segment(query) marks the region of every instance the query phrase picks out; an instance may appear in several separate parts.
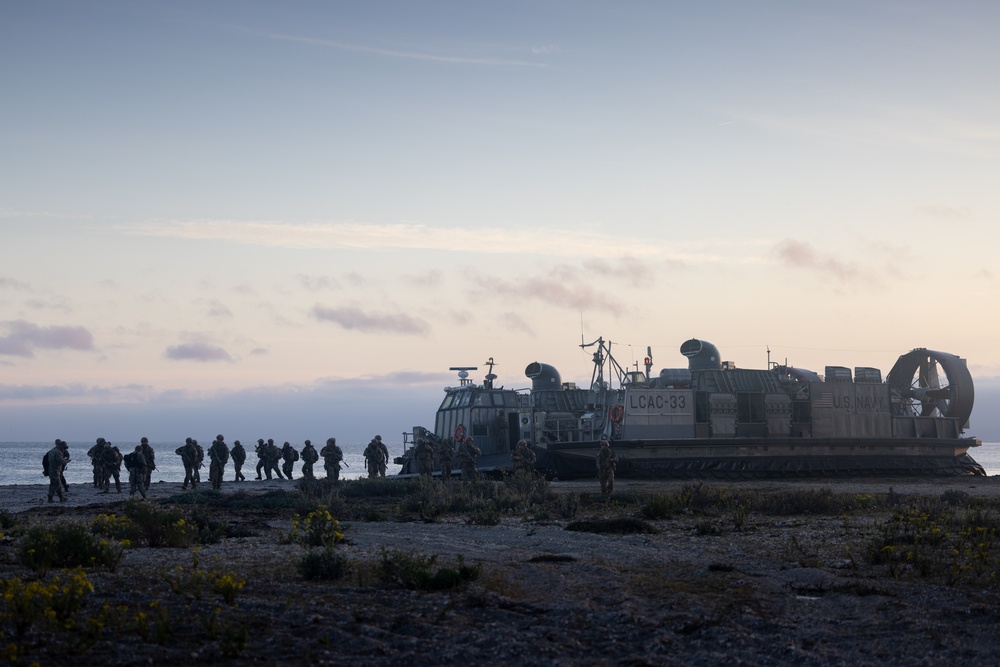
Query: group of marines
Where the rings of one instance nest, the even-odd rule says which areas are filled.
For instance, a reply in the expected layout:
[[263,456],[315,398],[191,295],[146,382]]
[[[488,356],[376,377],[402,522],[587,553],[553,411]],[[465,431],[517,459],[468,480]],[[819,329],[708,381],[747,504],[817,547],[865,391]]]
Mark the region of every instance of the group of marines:
[[[145,436],[132,452],[123,456],[117,446],[100,437],[87,453],[93,467],[93,485],[109,494],[112,477],[117,491],[121,493],[120,471],[123,463],[129,475],[130,495],[138,493],[145,498],[149,488],[152,472],[156,467],[154,450]],[[330,437],[323,448],[317,452],[310,440],[305,440],[301,454],[287,440],[279,449],[272,439],[259,439],[255,451],[258,457],[256,480],[272,479],[272,473],[279,479],[292,479],[294,462],[302,460],[302,476],[306,479],[314,479],[313,465],[322,457],[328,479],[338,481],[342,464],[347,465],[335,438]],[[429,477],[433,474],[436,458],[442,480],[450,479],[456,457],[464,480],[479,480],[477,460],[481,452],[471,436],[461,439],[457,447],[451,439],[421,437],[415,442],[413,454],[420,475]],[[246,459],[246,451],[238,439],[229,448],[223,435],[219,434],[208,449],[210,482],[213,489],[221,488],[225,467],[231,458],[234,468],[234,481],[246,481],[241,469]],[[43,473],[50,478],[48,501],[52,503],[56,494],[62,502],[69,488],[63,472],[71,459],[66,441],[56,439],[54,447],[43,456]],[[200,470],[204,465],[205,450],[190,436],[175,452],[181,457],[185,472],[182,488],[196,488],[200,481]],[[385,477],[390,454],[380,435],[375,435],[363,452],[369,477]],[[602,493],[608,495],[613,491],[615,470],[618,459],[607,440],[603,438],[596,459]],[[535,474],[536,456],[525,440],[520,440],[510,455],[516,474],[531,476]]]
[[[123,455],[118,447],[102,438],[98,438],[93,446],[88,451],[93,469],[93,484],[95,488],[103,489],[102,493],[109,493],[111,481],[113,477],[117,492],[121,494],[121,468],[123,463],[129,475],[130,495],[138,493],[145,499],[150,483],[152,471],[155,467],[155,452],[144,436],[133,452]],[[60,501],[66,501],[65,493],[69,491],[69,486],[65,479],[64,471],[70,460],[68,445],[65,440],[55,439],[55,445],[43,456],[43,474],[49,478],[48,502],[53,502],[55,496],[59,497]]]
[[433,474],[436,458],[442,481],[450,479],[456,457],[459,464],[463,479],[472,481],[480,478],[477,461],[481,451],[475,444],[474,439],[470,436],[458,440],[457,445],[451,438],[441,439],[424,436],[417,439],[414,447],[413,454],[419,475],[429,477]]
[[[258,439],[255,450],[258,460],[256,467],[256,479],[293,479],[294,463],[302,461],[301,473],[305,479],[315,479],[314,464],[322,457],[328,478],[338,481],[343,459],[343,451],[336,443],[336,438],[330,437],[323,448],[317,451],[309,439],[305,440],[301,453],[287,441],[280,448],[276,446],[273,439]],[[209,465],[209,479],[213,489],[221,488],[225,467],[231,458],[234,468],[234,482],[247,480],[241,470],[246,460],[246,451],[239,440],[235,440],[231,449],[225,442],[224,436],[219,434],[208,449]],[[177,449],[176,453],[181,456],[185,471],[185,477],[182,488],[186,490],[189,482],[193,490],[200,481],[200,469],[203,465],[204,451],[195,439],[188,438],[184,446]]]

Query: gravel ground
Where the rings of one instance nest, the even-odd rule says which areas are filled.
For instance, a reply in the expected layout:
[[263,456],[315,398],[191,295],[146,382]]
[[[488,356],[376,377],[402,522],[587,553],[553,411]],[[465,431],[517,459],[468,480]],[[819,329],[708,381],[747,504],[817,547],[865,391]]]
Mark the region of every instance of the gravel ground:
[[[291,525],[286,517],[234,512],[224,518],[246,535],[197,549],[129,549],[117,573],[87,572],[96,589],[86,609],[94,619],[103,604],[119,633],[95,630],[91,644],[72,633],[33,633],[19,642],[23,659],[44,664],[334,664],[397,665],[401,664],[850,665],[994,665],[1000,645],[1000,613],[993,590],[952,587],[913,577],[890,577],[885,567],[868,565],[856,556],[887,515],[888,509],[850,517],[749,515],[739,531],[722,517],[714,534],[705,534],[702,518],[683,515],[652,523],[657,533],[624,535],[597,534],[565,530],[568,521],[507,516],[496,526],[469,525],[463,516],[434,522],[350,521],[337,552],[360,563],[377,563],[385,549],[437,557],[440,564],[455,564],[459,557],[480,567],[480,577],[463,589],[450,592],[419,592],[388,588],[356,574],[336,582],[306,582],[295,569],[303,547],[283,543]],[[1000,490],[999,478],[952,478],[928,480],[833,480],[726,483],[733,487],[767,493],[799,488],[855,493],[938,497],[948,491],[995,497]],[[44,504],[45,486],[5,487],[0,508],[31,521],[50,521],[57,517],[88,520],[96,514],[121,511],[118,495],[100,496],[91,488],[73,488],[66,503]],[[196,558],[200,569],[236,572],[248,581],[232,606],[210,591],[184,590]],[[679,489],[685,482],[618,482],[618,494],[657,494]],[[0,545],[3,578],[30,576],[16,563],[12,539]],[[224,487],[224,491],[290,489],[292,482],[252,482]],[[558,493],[594,493],[595,482],[561,482],[549,487]],[[179,484],[160,483],[151,491],[154,501],[180,492]],[[603,517],[617,513],[615,500],[609,505],[595,504]]]

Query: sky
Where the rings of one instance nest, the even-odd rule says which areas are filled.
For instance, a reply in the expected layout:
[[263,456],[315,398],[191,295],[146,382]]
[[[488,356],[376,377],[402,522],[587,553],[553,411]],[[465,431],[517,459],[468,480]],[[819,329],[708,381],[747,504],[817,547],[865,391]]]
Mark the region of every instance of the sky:
[[596,2],[585,0],[348,2],[5,0],[0,10],[0,441],[149,437],[158,441],[211,436],[365,442],[376,433],[395,443],[414,425],[430,426],[454,366],[479,366],[492,357],[502,386],[528,387],[523,368],[535,360],[557,366],[564,381],[590,381],[590,352],[579,345],[603,336],[622,365],[635,364],[652,347],[655,369],[687,367],[678,347],[690,337],[711,341],[738,367],[765,368],[769,359],[822,372],[826,365],[891,367],[899,355],[921,346],[967,358],[978,395],[969,434],[1000,442],[1000,267],[1000,200],[999,4],[992,2],[856,1]]

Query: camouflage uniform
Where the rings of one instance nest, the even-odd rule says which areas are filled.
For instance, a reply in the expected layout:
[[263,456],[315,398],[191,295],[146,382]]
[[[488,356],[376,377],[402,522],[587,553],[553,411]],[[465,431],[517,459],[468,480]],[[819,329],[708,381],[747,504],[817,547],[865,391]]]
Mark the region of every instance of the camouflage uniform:
[[[336,443],[335,438],[330,437],[327,441],[325,446],[321,449],[319,453],[324,459],[324,467],[326,472],[327,478],[338,482],[341,468],[340,464],[343,459],[343,453],[340,447]],[[366,455],[366,465],[367,463],[367,453]]]
[[194,469],[194,477],[199,483],[201,482],[200,475],[200,470],[203,466],[204,456],[204,450],[197,440],[193,438],[192,442],[196,452],[196,459]]
[[380,468],[380,477],[386,477],[387,467],[390,457],[388,449],[379,435],[376,435],[375,440],[376,441],[378,450],[382,457]]
[[272,478],[272,472],[276,475],[278,479],[284,479],[277,462],[281,459],[281,451],[274,443],[273,439],[268,439],[266,447],[265,471],[268,480]]
[[454,454],[454,449],[450,440],[441,440],[436,447],[436,452],[438,457],[441,475],[441,479],[445,481],[450,479],[453,466]]
[[480,476],[476,463],[481,451],[474,443],[473,437],[466,437],[459,449],[458,454],[459,461],[462,472],[463,480],[472,481],[478,480]]
[[57,439],[56,444],[47,453],[44,460],[44,466],[46,473],[49,478],[48,502],[53,502],[54,495],[58,495],[60,501],[65,501],[61,477],[66,460],[66,456]]
[[210,467],[210,481],[213,489],[220,489],[223,477],[225,466],[230,457],[230,452],[228,447],[225,443],[223,437],[220,433],[209,449]]
[[155,451],[149,444],[148,437],[142,437],[140,443],[144,461],[145,461],[143,476],[143,485],[148,492],[151,482],[152,471],[156,469],[155,458]]
[[431,477],[433,472],[434,464],[434,451],[430,441],[426,438],[419,438],[414,448],[413,453],[418,472],[422,476]]
[[385,458],[382,452],[381,440],[381,436],[376,436],[366,447],[363,453],[366,461],[366,467],[369,473],[369,478],[384,477]]
[[615,470],[618,459],[617,455],[610,446],[608,439],[602,439],[596,459],[596,462],[602,495],[608,495],[612,493],[614,486]]
[[198,462],[198,451],[195,446],[195,441],[189,437],[186,441],[185,445],[176,449],[175,453],[181,456],[185,471],[185,476],[182,487],[183,491],[187,489],[189,482],[194,490],[198,481],[195,473]]
[[130,495],[135,495],[136,491],[145,499],[147,494],[147,490],[145,481],[148,463],[141,444],[136,446],[134,452],[124,457],[126,468],[129,473]]
[[55,444],[62,449],[65,458],[63,470],[60,475],[61,484],[64,492],[69,492],[69,485],[65,477],[65,469],[67,468],[70,461],[70,455],[67,442],[62,440],[57,439]]
[[103,477],[102,484],[104,493],[110,493],[110,478],[114,478],[117,492],[121,493],[120,473],[122,461],[122,456],[118,448],[107,442],[101,457],[102,459],[101,464]]
[[256,466],[256,480],[262,480],[262,470],[266,467],[267,457],[267,447],[265,441],[262,439],[258,439],[258,443],[255,448],[255,452],[258,458],[258,462]]
[[515,474],[530,476],[534,476],[534,466],[536,459],[536,455],[534,451],[529,448],[526,441],[522,439],[518,441],[513,452],[511,454],[511,459],[515,469]]
[[97,438],[95,445],[88,450],[87,455],[91,460],[93,468],[93,483],[95,488],[101,488],[103,485],[104,475],[103,473],[102,458],[106,443],[104,438]]
[[290,480],[293,479],[293,470],[294,462],[300,458],[298,452],[286,441],[280,451],[281,453],[281,458],[283,462],[282,466],[282,470],[286,478]]
[[245,477],[241,471],[243,465],[246,459],[246,452],[239,440],[235,440],[231,452],[231,456],[234,466],[235,475],[234,477],[234,481],[245,481]]
[[314,479],[313,465],[319,458],[317,451],[312,445],[310,440],[305,440],[303,448],[301,452],[301,458],[303,462],[302,467],[302,474],[307,479]]

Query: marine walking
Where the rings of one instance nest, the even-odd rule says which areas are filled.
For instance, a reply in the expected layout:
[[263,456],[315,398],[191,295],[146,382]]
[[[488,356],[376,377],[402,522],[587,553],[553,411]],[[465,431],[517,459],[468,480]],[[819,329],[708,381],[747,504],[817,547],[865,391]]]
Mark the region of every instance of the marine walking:
[[611,447],[607,438],[603,438],[600,443],[599,449],[596,458],[596,463],[601,490],[601,493],[606,496],[611,494],[614,489],[615,471],[618,460],[618,456]]
[[285,477],[290,480],[293,479],[293,467],[295,462],[299,460],[300,456],[299,452],[293,448],[288,441],[285,441],[280,451],[280,457],[282,461],[282,471]]
[[223,435],[219,434],[209,449],[210,467],[210,481],[212,489],[221,489],[225,466],[228,462],[230,457],[230,451],[227,445],[225,444]]
[[246,451],[239,440],[235,440],[231,452],[231,458],[233,462],[234,470],[234,481],[238,482],[246,479],[242,472],[242,467],[246,459]]
[[147,492],[146,475],[149,465],[147,458],[146,458],[142,442],[135,447],[134,451],[128,454],[123,457],[124,463],[129,475],[130,497],[139,493],[144,500],[147,496]]
[[301,454],[302,466],[301,470],[304,478],[310,480],[315,479],[314,474],[313,466],[319,460],[319,455],[317,451],[313,446],[310,440],[306,439]]
[[363,453],[366,463],[366,467],[370,478],[385,477],[389,456],[388,450],[380,435],[376,435],[370,442]]
[[54,502],[54,497],[58,495],[60,502],[67,500],[64,494],[62,478],[62,473],[68,459],[68,447],[66,442],[56,438],[54,445],[47,453],[43,459],[43,474],[49,477],[48,502],[50,503]]
[[[319,453],[324,460],[324,467],[328,479],[338,481],[341,468],[340,465],[343,460],[343,453],[340,447],[336,444],[336,440],[333,436],[326,441],[326,445],[321,449]],[[366,454],[366,466],[367,464],[367,452]]]

